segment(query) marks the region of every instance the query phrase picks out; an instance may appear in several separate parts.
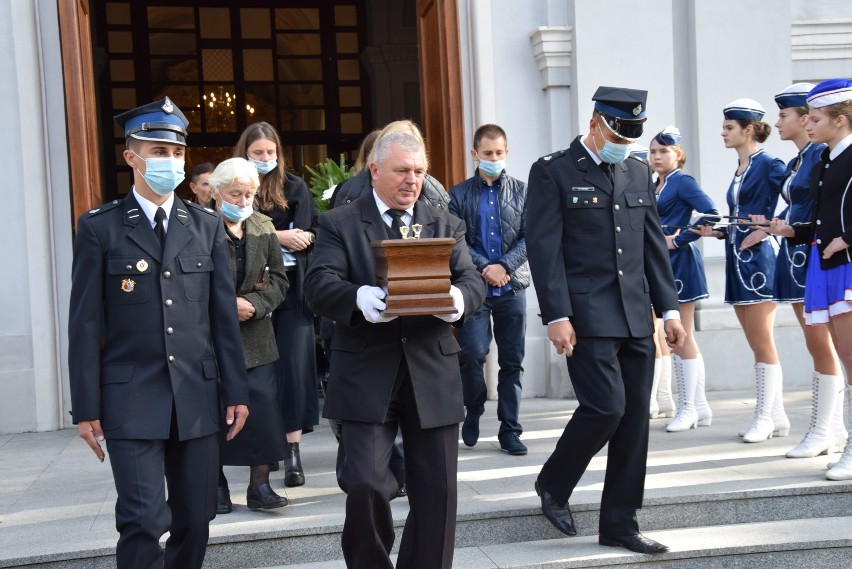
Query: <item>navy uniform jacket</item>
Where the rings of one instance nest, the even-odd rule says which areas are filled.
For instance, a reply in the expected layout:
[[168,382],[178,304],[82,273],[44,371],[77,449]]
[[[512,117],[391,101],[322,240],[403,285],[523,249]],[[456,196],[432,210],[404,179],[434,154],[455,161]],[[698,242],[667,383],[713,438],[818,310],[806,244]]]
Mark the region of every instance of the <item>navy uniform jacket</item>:
[[644,162],[631,157],[614,167],[613,184],[576,137],[568,149],[540,158],[531,168],[527,196],[528,218],[533,221],[527,227],[528,256],[544,325],[561,317],[569,317],[578,336],[595,337],[647,337],[653,333],[651,305],[658,314],[678,307],[669,256],[655,206],[655,196],[649,168]]
[[[404,355],[409,372],[421,427],[425,429],[459,423],[464,417],[462,386],[458,358],[459,346],[452,332],[453,326],[433,316],[413,316],[399,317],[390,322],[374,324],[366,321],[356,305],[357,290],[364,285],[376,286],[376,266],[369,242],[388,239],[387,230],[372,195],[365,195],[353,203],[333,209],[319,217],[319,227],[314,252],[310,260],[305,285],[307,303],[319,314],[335,321],[329,383],[323,413],[328,418],[379,424],[385,421],[398,368]],[[464,300],[464,318],[475,312],[484,300],[486,289],[485,281],[472,262],[464,239],[465,227],[461,220],[422,201],[415,204],[414,221],[423,225],[421,238],[451,237],[455,240],[450,261],[451,281],[462,293]]]
[[163,250],[147,218],[132,193],[79,217],[75,242],[69,324],[69,368],[74,422],[99,419],[106,439],[169,439],[173,407],[181,441],[211,434],[220,430],[220,395],[223,405],[248,404],[247,383],[236,309],[235,293],[223,223],[214,212],[175,197]]
[[794,242],[805,243],[815,240],[820,254],[819,262],[822,269],[826,270],[852,262],[852,247],[837,252],[828,259],[823,259],[822,254],[830,242],[839,235],[847,243],[852,244],[852,146],[849,146],[833,160],[829,161],[830,150],[826,147],[822,152],[821,161],[814,167],[811,177],[811,196],[815,203],[810,225],[793,225],[796,235]]

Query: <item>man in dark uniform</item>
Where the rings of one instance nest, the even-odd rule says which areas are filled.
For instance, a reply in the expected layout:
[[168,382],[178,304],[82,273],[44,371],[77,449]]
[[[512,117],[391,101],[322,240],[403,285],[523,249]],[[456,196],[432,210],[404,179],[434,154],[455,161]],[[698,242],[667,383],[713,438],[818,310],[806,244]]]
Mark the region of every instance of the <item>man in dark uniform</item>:
[[[124,158],[133,169],[134,187],[126,197],[93,210],[79,218],[74,252],[69,327],[69,361],[73,417],[79,432],[102,462],[105,458],[99,442],[105,439],[117,490],[116,525],[120,535],[116,552],[118,568],[201,568],[205,553],[209,522],[217,512],[218,432],[221,427],[220,405],[224,404],[229,441],[240,431],[248,414],[248,393],[226,237],[222,222],[213,211],[177,198],[173,191],[183,179],[187,120],[178,108],[167,98],[117,115],[116,120],[124,130],[127,142]],[[164,552],[158,541],[167,530],[171,533]]]
[[662,553],[669,548],[640,534],[635,512],[642,504],[647,457],[649,401],[654,363],[652,308],[664,318],[667,340],[675,351],[683,344],[685,333],[679,321],[677,298],[668,253],[656,210],[650,171],[646,163],[629,157],[631,143],[641,136],[645,115],[646,91],[601,86],[594,96],[595,108],[587,135],[577,137],[568,149],[543,157],[532,166],[528,187],[528,216],[537,222],[527,226],[528,255],[544,325],[557,352],[566,354],[570,376],[579,405],[535,483],[545,516],[562,532],[574,536],[576,530],[567,501],[594,455],[609,443],[606,476],[602,495],[598,543],[645,553]]
[[[373,191],[348,205],[334,209],[319,217],[319,231],[305,281],[306,299],[317,312],[335,321],[329,383],[323,415],[343,421],[341,448],[346,455],[346,467],[339,476],[339,485],[348,492],[342,547],[348,569],[391,569],[389,556],[394,540],[393,521],[389,501],[397,495],[398,485],[387,464],[398,426],[402,431],[406,464],[406,478],[410,510],[400,545],[397,568],[448,569],[452,568],[456,515],[457,487],[458,424],[463,418],[463,400],[458,358],[459,347],[450,325],[475,312],[485,297],[485,282],[471,261],[464,239],[464,222],[418,199],[427,167],[425,151],[419,139],[406,132],[387,133],[377,142],[370,168]],[[383,315],[385,291],[376,286],[376,266],[369,242],[399,237],[399,228],[413,223],[421,225],[421,238],[451,237],[455,240],[449,265],[456,314],[394,317]]]

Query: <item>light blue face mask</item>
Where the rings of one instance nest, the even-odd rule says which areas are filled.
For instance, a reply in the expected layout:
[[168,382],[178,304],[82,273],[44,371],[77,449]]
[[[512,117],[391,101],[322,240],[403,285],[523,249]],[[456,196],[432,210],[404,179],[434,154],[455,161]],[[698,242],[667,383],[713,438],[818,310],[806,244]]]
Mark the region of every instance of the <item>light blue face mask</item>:
[[250,205],[245,207],[241,207],[223,200],[220,207],[221,212],[224,217],[233,222],[242,222],[252,215],[253,211],[253,207]]
[[268,173],[277,167],[277,157],[267,162],[251,159],[248,160],[254,164],[256,168],[259,175],[264,175]]
[[480,160],[479,165],[479,170],[483,173],[490,177],[497,177],[505,168],[505,160],[491,161]]
[[154,157],[145,159],[133,152],[135,155],[146,163],[146,171],[143,175],[143,178],[151,189],[160,196],[166,196],[174,190],[185,178],[185,162],[176,158],[164,157]]
[[629,156],[631,151],[630,144],[618,144],[608,141],[604,136],[599,124],[598,123],[598,128],[604,141],[604,147],[599,149],[594,141],[594,137],[592,137],[592,141],[601,159],[605,162],[612,164],[617,164],[622,162]]

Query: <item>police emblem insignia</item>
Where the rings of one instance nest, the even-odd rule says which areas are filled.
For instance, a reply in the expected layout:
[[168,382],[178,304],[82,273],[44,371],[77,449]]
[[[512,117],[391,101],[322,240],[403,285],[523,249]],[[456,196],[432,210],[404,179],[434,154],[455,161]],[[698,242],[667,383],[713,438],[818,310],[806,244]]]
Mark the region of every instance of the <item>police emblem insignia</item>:
[[592,199],[592,203],[598,203],[598,199],[597,197],[593,197]]
[[548,161],[553,157],[551,156],[547,155],[549,156],[545,156],[544,155],[543,160]]
[[579,198],[575,196],[574,196],[572,200],[573,203],[577,203],[579,202]]
[[635,107],[632,112],[633,112],[634,116],[638,116],[642,111],[642,107],[641,103]]
[[139,272],[144,272],[146,271],[148,267],[148,263],[143,259],[144,260],[140,260],[136,263],[136,267]]
[[93,209],[88,212],[89,214],[93,214],[101,210],[99,209],[101,208],[97,208]]
[[174,107],[172,103],[168,97],[166,97],[164,103],[162,107],[163,111],[170,114],[174,112]]
[[121,284],[121,288],[123,292],[129,293],[134,291],[136,284],[134,280],[130,279],[123,279]]

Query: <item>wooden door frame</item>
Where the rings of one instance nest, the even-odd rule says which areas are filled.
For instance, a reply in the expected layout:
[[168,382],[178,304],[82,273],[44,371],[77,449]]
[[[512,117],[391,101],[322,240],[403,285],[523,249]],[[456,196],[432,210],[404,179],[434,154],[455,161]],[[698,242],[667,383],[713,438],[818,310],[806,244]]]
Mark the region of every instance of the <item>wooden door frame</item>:
[[66,108],[67,133],[73,217],[75,221],[82,214],[98,206],[102,202],[97,114],[95,91],[89,0],[71,0],[57,2],[58,9]]
[[[417,0],[418,32],[418,44],[420,64],[421,113],[425,138],[430,150],[430,172],[448,188],[465,179],[465,148],[459,29],[457,0]],[[428,45],[427,38],[437,36],[437,45]],[[428,25],[436,27],[428,33],[423,28]]]

